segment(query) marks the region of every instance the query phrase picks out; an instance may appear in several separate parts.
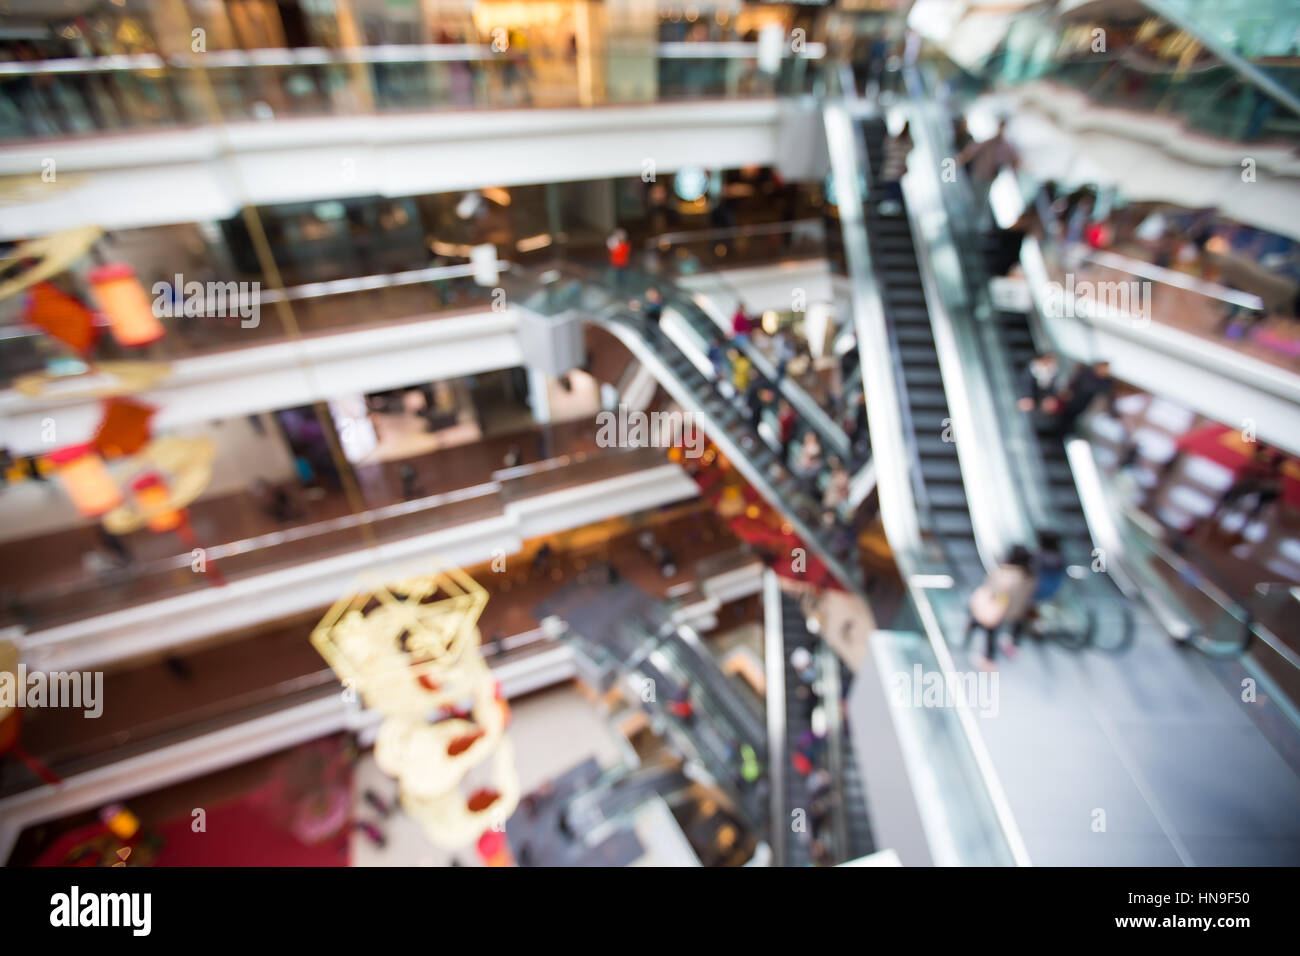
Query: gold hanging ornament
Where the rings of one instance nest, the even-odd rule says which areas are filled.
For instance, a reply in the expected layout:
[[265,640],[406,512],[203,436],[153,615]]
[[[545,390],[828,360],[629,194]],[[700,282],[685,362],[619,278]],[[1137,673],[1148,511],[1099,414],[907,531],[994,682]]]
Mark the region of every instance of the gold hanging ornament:
[[[479,654],[480,637],[477,622],[487,601],[487,592],[461,570],[440,569],[423,576],[406,577],[339,599],[313,631],[310,640],[347,687],[360,694],[366,705],[385,714],[375,742],[375,761],[382,771],[399,780],[403,807],[438,845],[457,849],[491,829],[501,829],[519,802],[519,786],[505,732],[509,712],[489,669]],[[475,786],[468,781],[490,765],[488,782]]]

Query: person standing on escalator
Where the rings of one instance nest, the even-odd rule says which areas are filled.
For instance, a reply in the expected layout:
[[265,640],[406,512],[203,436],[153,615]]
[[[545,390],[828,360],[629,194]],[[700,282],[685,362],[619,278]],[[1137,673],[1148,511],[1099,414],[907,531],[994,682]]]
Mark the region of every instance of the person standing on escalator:
[[[1032,556],[1026,547],[1018,545],[1013,547],[1007,559],[990,572],[983,583],[972,592],[969,604],[970,615],[966,631],[966,642],[970,640],[977,629],[984,630],[986,639],[985,653],[974,660],[980,670],[993,670],[999,635],[1004,627],[1010,627],[1013,642],[1018,638],[1035,589],[1035,577],[1032,571]],[[1014,643],[1004,645],[1004,650],[1012,657],[1015,652]]]
[[1046,353],[1033,357],[1017,378],[1018,406],[1021,411],[1031,413],[1039,411],[1051,414],[1056,408],[1055,390],[1059,364],[1055,354]]
[[732,342],[738,346],[748,342],[753,326],[753,322],[746,311],[743,302],[738,302],[731,321],[732,331]]
[[910,123],[904,123],[903,127],[897,135],[888,138],[884,145],[880,176],[881,193],[880,212],[885,215],[895,215],[901,208],[901,198],[902,194],[901,179],[906,174],[908,157],[913,147],[913,140],[910,133]]
[[1090,366],[1085,366],[1075,373],[1066,387],[1058,396],[1060,406],[1053,431],[1062,437],[1074,432],[1079,419],[1098,399],[1105,399],[1108,412],[1113,410],[1115,382],[1111,376],[1109,361],[1099,361]]
[[778,429],[778,437],[781,444],[781,465],[789,470],[791,448],[797,436],[797,416],[791,404],[783,398],[780,403],[777,419]]
[[[1038,614],[1039,606],[1053,600],[1064,582],[1066,575],[1067,562],[1061,547],[1061,537],[1056,531],[1042,531],[1039,536],[1039,549],[1034,560],[1035,586],[1025,617],[1025,621],[1032,621]],[[1012,634],[1013,644],[1018,644],[1022,633],[1022,628],[1015,628]]]
[[974,195],[976,213],[980,218],[980,228],[987,228],[991,220],[991,212],[989,208],[989,192],[994,181],[1004,169],[1018,169],[1020,161],[1019,153],[1006,137],[1006,119],[999,122],[996,134],[989,139],[969,144],[957,157],[957,165],[969,168],[971,185]]
[[606,241],[610,265],[613,272],[615,290],[621,292],[625,287],[625,276],[630,262],[631,246],[627,232],[621,228],[615,228]]

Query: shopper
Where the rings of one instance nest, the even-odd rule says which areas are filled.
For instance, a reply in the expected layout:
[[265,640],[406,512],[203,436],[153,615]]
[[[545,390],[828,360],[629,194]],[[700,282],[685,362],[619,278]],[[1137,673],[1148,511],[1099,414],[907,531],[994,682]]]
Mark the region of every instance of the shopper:
[[748,343],[752,329],[753,323],[746,311],[743,302],[738,302],[731,321],[732,339],[734,343]]
[[1020,410],[1029,413],[1040,411],[1050,413],[1056,410],[1055,388],[1059,365],[1057,357],[1051,352],[1033,357],[1019,375],[1017,383],[1019,396],[1018,403]]
[[[982,629],[986,636],[986,652],[975,661],[980,669],[992,669],[999,633],[1005,627],[1010,627],[1014,639],[1018,635],[1034,591],[1035,581],[1031,568],[1033,558],[1025,547],[1016,545],[1006,560],[989,573],[985,580],[971,595],[969,606],[970,616],[966,632],[967,643],[977,629]],[[1013,644],[1004,648],[1010,655],[1014,654]]]
[[652,286],[646,289],[642,309],[647,325],[651,327],[653,331],[657,336],[659,323],[662,316],[663,306],[663,298],[658,288]]
[[674,577],[677,572],[677,567],[673,553],[666,545],[660,545],[656,547],[655,560],[662,578],[668,579]]
[[777,418],[778,430],[778,436],[781,446],[781,463],[784,467],[789,468],[791,448],[797,434],[797,416],[791,404],[787,400],[781,399]]
[[1053,599],[1064,582],[1067,564],[1061,545],[1060,535],[1054,531],[1045,531],[1039,534],[1039,548],[1034,564],[1037,582],[1031,601],[1035,607],[1039,604]]
[[753,377],[753,365],[745,355],[737,351],[732,351],[730,355],[731,375],[731,382],[737,392],[743,394],[747,389]]
[[988,200],[991,185],[1003,169],[1016,169],[1019,165],[1019,153],[1006,137],[1006,119],[1000,121],[995,135],[990,139],[969,144],[957,157],[957,164],[969,168],[971,184],[975,195],[975,205],[981,228],[987,227],[991,219]]
[[830,461],[830,477],[823,492],[822,501],[823,507],[828,511],[838,514],[843,505],[848,501],[850,493],[850,477],[847,470],[838,458],[832,457]]
[[805,683],[810,684],[816,679],[817,673],[811,652],[806,647],[800,646],[791,651],[790,662],[792,669],[798,678]]
[[397,468],[401,489],[401,495],[404,500],[410,500],[420,496],[421,489],[418,484],[418,476],[415,468],[408,462],[402,462]]
[[1063,436],[1073,432],[1079,419],[1098,398],[1106,398],[1108,410],[1113,401],[1114,381],[1111,377],[1109,361],[1098,361],[1077,371],[1058,398],[1060,405],[1054,429],[1057,434]]
[[761,419],[762,413],[773,398],[773,394],[766,384],[765,380],[759,375],[755,375],[745,393],[745,404],[751,424],[756,427]]
[[785,377],[787,368],[790,362],[797,356],[798,352],[788,333],[778,332],[774,337],[774,354],[776,362],[776,380],[779,384]]
[[631,245],[625,230],[617,227],[608,237],[606,243],[611,268],[613,272],[613,283],[616,291],[622,291],[625,287],[626,272],[630,262]]
[[809,480],[816,476],[822,466],[822,449],[816,432],[810,429],[805,433],[796,459],[795,468],[796,475],[802,479]]
[[883,159],[881,166],[880,182],[882,194],[881,212],[888,216],[894,214],[901,208],[900,203],[902,194],[901,181],[907,170],[907,159],[913,147],[913,140],[910,133],[910,123],[905,123],[897,135],[889,137],[884,144]]
[[96,531],[100,540],[104,547],[110,554],[114,563],[120,568],[131,567],[135,562],[134,552],[127,546],[122,536],[113,533],[104,528],[102,524],[96,524]]

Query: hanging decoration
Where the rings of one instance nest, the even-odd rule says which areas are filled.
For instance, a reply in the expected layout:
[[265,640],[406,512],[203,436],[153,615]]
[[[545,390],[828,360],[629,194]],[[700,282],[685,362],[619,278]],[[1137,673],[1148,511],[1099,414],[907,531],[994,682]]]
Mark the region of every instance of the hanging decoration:
[[24,319],[44,331],[49,335],[83,355],[89,352],[96,338],[93,313],[79,299],[63,291],[49,281],[35,284],[28,294]]
[[123,498],[121,490],[109,472],[103,460],[92,444],[86,443],[63,448],[46,456],[47,462],[52,465],[57,479],[79,512],[86,517],[99,517],[116,509],[122,502]]
[[13,249],[8,258],[9,263],[18,263],[24,267],[0,282],[0,301],[59,275],[70,269],[88,254],[104,232],[98,226],[87,226],[52,234],[23,242]]
[[72,402],[109,398],[142,391],[156,385],[170,374],[170,366],[165,363],[137,361],[96,362],[89,371],[73,375],[38,372],[26,374],[15,379],[11,387],[17,392],[30,398],[56,398],[61,401]]
[[[128,461],[125,483],[134,494],[104,516],[104,526],[111,534],[122,535],[147,527],[157,531],[152,522],[168,525],[165,530],[172,530],[183,522],[173,522],[167,516],[174,512],[181,512],[197,499],[211,482],[216,451],[215,443],[210,438],[188,438],[168,436],[153,440]],[[142,488],[135,487],[143,478]]]
[[511,749],[504,735],[509,710],[478,650],[480,638],[477,622],[487,601],[486,591],[461,570],[439,569],[427,575],[404,578],[340,599],[312,632],[311,641],[350,691],[360,693],[366,705],[386,715],[375,742],[375,760],[381,770],[399,780],[402,805],[437,845],[460,848],[491,830],[500,831],[518,803],[520,792]]
[[92,443],[102,456],[109,460],[135,454],[150,441],[150,422],[157,409],[153,407],[124,397],[113,397],[104,402],[103,415]]
[[154,313],[153,304],[133,268],[124,262],[96,267],[88,276],[95,301],[109,321],[111,332],[118,343],[125,347],[142,347],[162,339],[165,329]]

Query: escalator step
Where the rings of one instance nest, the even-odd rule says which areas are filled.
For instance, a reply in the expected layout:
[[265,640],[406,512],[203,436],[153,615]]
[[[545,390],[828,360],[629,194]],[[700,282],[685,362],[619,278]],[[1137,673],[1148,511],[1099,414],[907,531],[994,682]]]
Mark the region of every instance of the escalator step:
[[962,485],[958,483],[946,482],[926,481],[926,492],[932,504],[943,508],[964,509],[968,507],[968,500]]
[[914,409],[927,409],[940,410],[946,413],[948,409],[945,393],[941,387],[916,387],[909,383],[907,398],[910,407]]
[[918,408],[912,405],[911,414],[913,426],[917,433],[929,433],[939,435],[949,422],[946,407],[940,411],[930,408]]
[[946,460],[926,457],[922,462],[922,476],[927,483],[934,481],[961,481],[961,473],[959,461],[954,457]]
[[1049,494],[1053,503],[1062,506],[1078,506],[1079,502],[1078,492],[1073,482],[1063,482],[1052,482],[1049,486]]
[[899,355],[905,367],[909,364],[914,363],[922,367],[938,369],[939,367],[936,349],[933,345],[899,344]]
[[955,443],[944,441],[939,433],[926,433],[920,430],[916,430],[916,443],[918,451],[923,460],[923,469],[927,458],[949,458],[956,459]]
[[914,343],[933,344],[933,333],[928,323],[922,324],[918,323],[914,324],[895,321],[895,337],[899,343]]
[[920,365],[904,366],[903,377],[909,389],[916,386],[942,386],[942,375],[936,363],[928,366]]
[[974,569],[977,576],[982,576],[981,557],[973,538],[957,538],[947,542],[946,547],[950,560],[959,567]]
[[969,512],[963,508],[959,509],[937,506],[932,509],[932,521],[934,529],[937,533],[944,535],[958,535],[962,536],[972,534],[972,527]]

